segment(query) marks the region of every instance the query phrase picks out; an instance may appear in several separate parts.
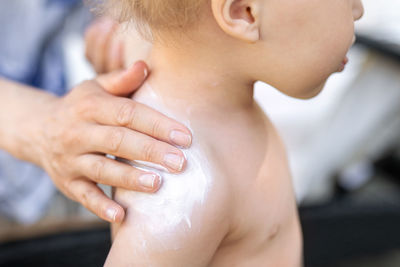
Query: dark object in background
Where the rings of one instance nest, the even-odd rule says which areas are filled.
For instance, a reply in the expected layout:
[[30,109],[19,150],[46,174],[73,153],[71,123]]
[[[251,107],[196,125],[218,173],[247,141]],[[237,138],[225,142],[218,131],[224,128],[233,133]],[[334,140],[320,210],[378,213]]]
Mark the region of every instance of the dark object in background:
[[99,267],[103,266],[111,245],[109,228],[99,229],[65,233],[27,240],[0,244],[0,267],[31,267],[35,266],[42,267]]
[[[370,205],[355,204],[343,199],[325,205],[300,208],[300,214],[304,235],[304,245],[306,267],[335,267],[348,266],[357,267],[366,265],[354,263],[359,259],[365,260],[365,257],[373,259],[383,253],[396,249],[400,249],[400,211],[399,206],[391,206],[374,204]],[[111,245],[109,228],[101,228],[101,229],[77,231],[14,242],[0,244],[0,267],[30,267],[34,266],[47,267],[98,267],[103,266]],[[341,264],[352,259],[353,264],[348,265]],[[385,267],[388,265],[376,264],[371,266]]]
[[[346,201],[338,201],[330,204],[313,207],[302,208],[300,213],[304,236],[304,247],[306,267],[337,267],[342,266],[341,263],[352,260],[369,258],[372,259],[386,252],[389,252],[400,248],[400,210],[398,206],[366,205],[356,205]],[[378,264],[374,266],[386,266]]]
[[397,151],[389,151],[374,163],[375,176],[369,182],[357,190],[349,191],[337,184],[335,197],[330,202],[323,205],[304,207],[300,208],[300,213],[304,236],[304,243],[306,267],[340,267],[344,266],[359,267],[371,266],[378,267],[400,266],[400,162]]
[[376,39],[374,36],[361,34],[357,34],[357,39],[356,43],[361,44],[369,48],[379,52],[383,55],[387,56],[392,59],[394,59],[398,61],[400,61],[400,44],[392,42],[385,40]]
[[[400,157],[399,153],[396,153],[396,151],[390,151],[381,158],[375,162],[375,168],[386,175],[390,180],[397,184],[397,186],[400,186]],[[399,60],[400,58],[400,51],[399,53]]]

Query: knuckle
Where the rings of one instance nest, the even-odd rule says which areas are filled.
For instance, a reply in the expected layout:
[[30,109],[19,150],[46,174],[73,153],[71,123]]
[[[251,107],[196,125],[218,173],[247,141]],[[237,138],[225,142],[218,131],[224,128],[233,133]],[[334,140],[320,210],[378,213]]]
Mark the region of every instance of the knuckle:
[[147,142],[143,144],[142,153],[144,161],[151,162],[153,162],[153,158],[154,159],[156,154],[155,143],[150,141]]
[[[63,152],[61,151],[65,151],[65,149],[70,149],[73,147],[74,147],[78,140],[75,130],[69,130],[65,128],[61,128],[59,133],[56,138],[58,138],[60,147],[58,147],[58,151]],[[53,144],[56,143],[57,140],[54,140]],[[72,128],[74,129],[78,128],[76,127]],[[71,124],[74,126],[76,125]]]
[[92,90],[88,90],[88,88],[92,88],[92,81],[87,80],[80,83],[80,84],[76,86],[67,94],[68,98],[72,101],[79,99],[84,98],[87,93],[91,91]]
[[96,104],[97,96],[88,94],[85,98],[79,100],[74,109],[76,114],[80,117],[87,118],[85,117],[89,117],[97,110],[96,107],[97,106]]
[[120,151],[121,147],[122,144],[125,138],[125,131],[122,129],[112,129],[110,133],[108,139],[109,140],[104,140],[109,143],[109,149],[111,153],[117,153]]
[[86,191],[81,193],[79,201],[84,207],[89,208],[89,205],[87,193]]
[[135,102],[125,102],[125,103],[121,105],[118,111],[117,116],[117,122],[119,125],[127,127],[133,125],[134,121],[135,121],[136,111],[136,104],[133,103]]
[[153,123],[151,131],[151,135],[155,137],[160,135],[162,127],[161,126],[162,124],[160,120],[155,120]]
[[76,188],[74,187],[75,179],[73,178],[70,179],[65,179],[63,187],[68,193],[69,191],[71,195],[72,195],[75,200],[77,197],[75,193],[76,193]]
[[95,198],[96,192],[91,188],[87,188],[81,193],[81,197],[80,199],[82,204],[87,208],[93,211],[92,203],[94,203],[96,202],[92,200]]
[[85,189],[81,191],[77,196],[78,201],[84,206],[87,207],[89,206],[89,195],[90,193],[88,189]]
[[92,169],[93,175],[92,179],[97,182],[100,183],[104,180],[104,176],[106,167],[106,161],[102,159],[98,159],[100,160],[95,160],[92,166]]
[[[76,141],[76,137],[73,131],[68,131],[67,125],[71,125],[71,123],[58,124],[52,121],[50,121],[44,125],[40,131],[42,137],[39,141],[43,149],[44,154],[45,155],[41,158],[50,160],[50,162],[58,162],[69,154],[73,153],[74,149],[74,145]],[[50,120],[57,120],[57,118],[53,118]],[[51,157],[47,156],[51,155]]]
[[125,187],[126,188],[131,188],[135,187],[135,183],[134,178],[131,172],[124,172],[121,176],[121,186]]
[[98,90],[94,90],[96,87],[96,83],[92,80],[85,80],[74,88],[72,91],[72,92],[77,98],[87,100],[89,103],[91,99],[91,97],[98,95]]

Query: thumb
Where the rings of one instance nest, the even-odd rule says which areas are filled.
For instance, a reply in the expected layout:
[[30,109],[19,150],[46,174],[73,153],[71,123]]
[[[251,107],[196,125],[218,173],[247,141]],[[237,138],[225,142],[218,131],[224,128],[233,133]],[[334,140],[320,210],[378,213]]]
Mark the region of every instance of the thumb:
[[139,88],[148,76],[148,68],[145,62],[139,61],[132,66],[126,70],[120,70],[98,76],[96,80],[107,92],[117,96],[126,96],[132,93]]

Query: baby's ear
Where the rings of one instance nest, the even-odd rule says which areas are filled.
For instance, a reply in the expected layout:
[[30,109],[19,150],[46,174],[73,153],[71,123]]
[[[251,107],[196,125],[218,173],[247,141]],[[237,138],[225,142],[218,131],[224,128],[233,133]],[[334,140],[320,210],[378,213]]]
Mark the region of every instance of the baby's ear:
[[261,2],[260,0],[212,0],[212,10],[215,18],[220,27],[229,35],[247,42],[254,43],[260,39],[260,19],[259,15]]

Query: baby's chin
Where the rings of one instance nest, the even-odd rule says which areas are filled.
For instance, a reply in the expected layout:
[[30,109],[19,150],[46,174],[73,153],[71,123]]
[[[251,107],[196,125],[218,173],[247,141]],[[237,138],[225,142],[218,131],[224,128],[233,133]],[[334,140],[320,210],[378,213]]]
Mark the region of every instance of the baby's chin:
[[294,98],[306,100],[311,99],[319,95],[324,88],[326,83],[326,79],[325,81],[316,87],[312,87],[312,89],[309,89],[304,92],[301,93],[301,94],[293,96],[291,97],[296,97]]
[[320,84],[317,88],[314,89],[314,93],[312,97],[311,98],[315,97],[321,93],[324,88],[326,84],[327,80],[324,81],[324,82]]

